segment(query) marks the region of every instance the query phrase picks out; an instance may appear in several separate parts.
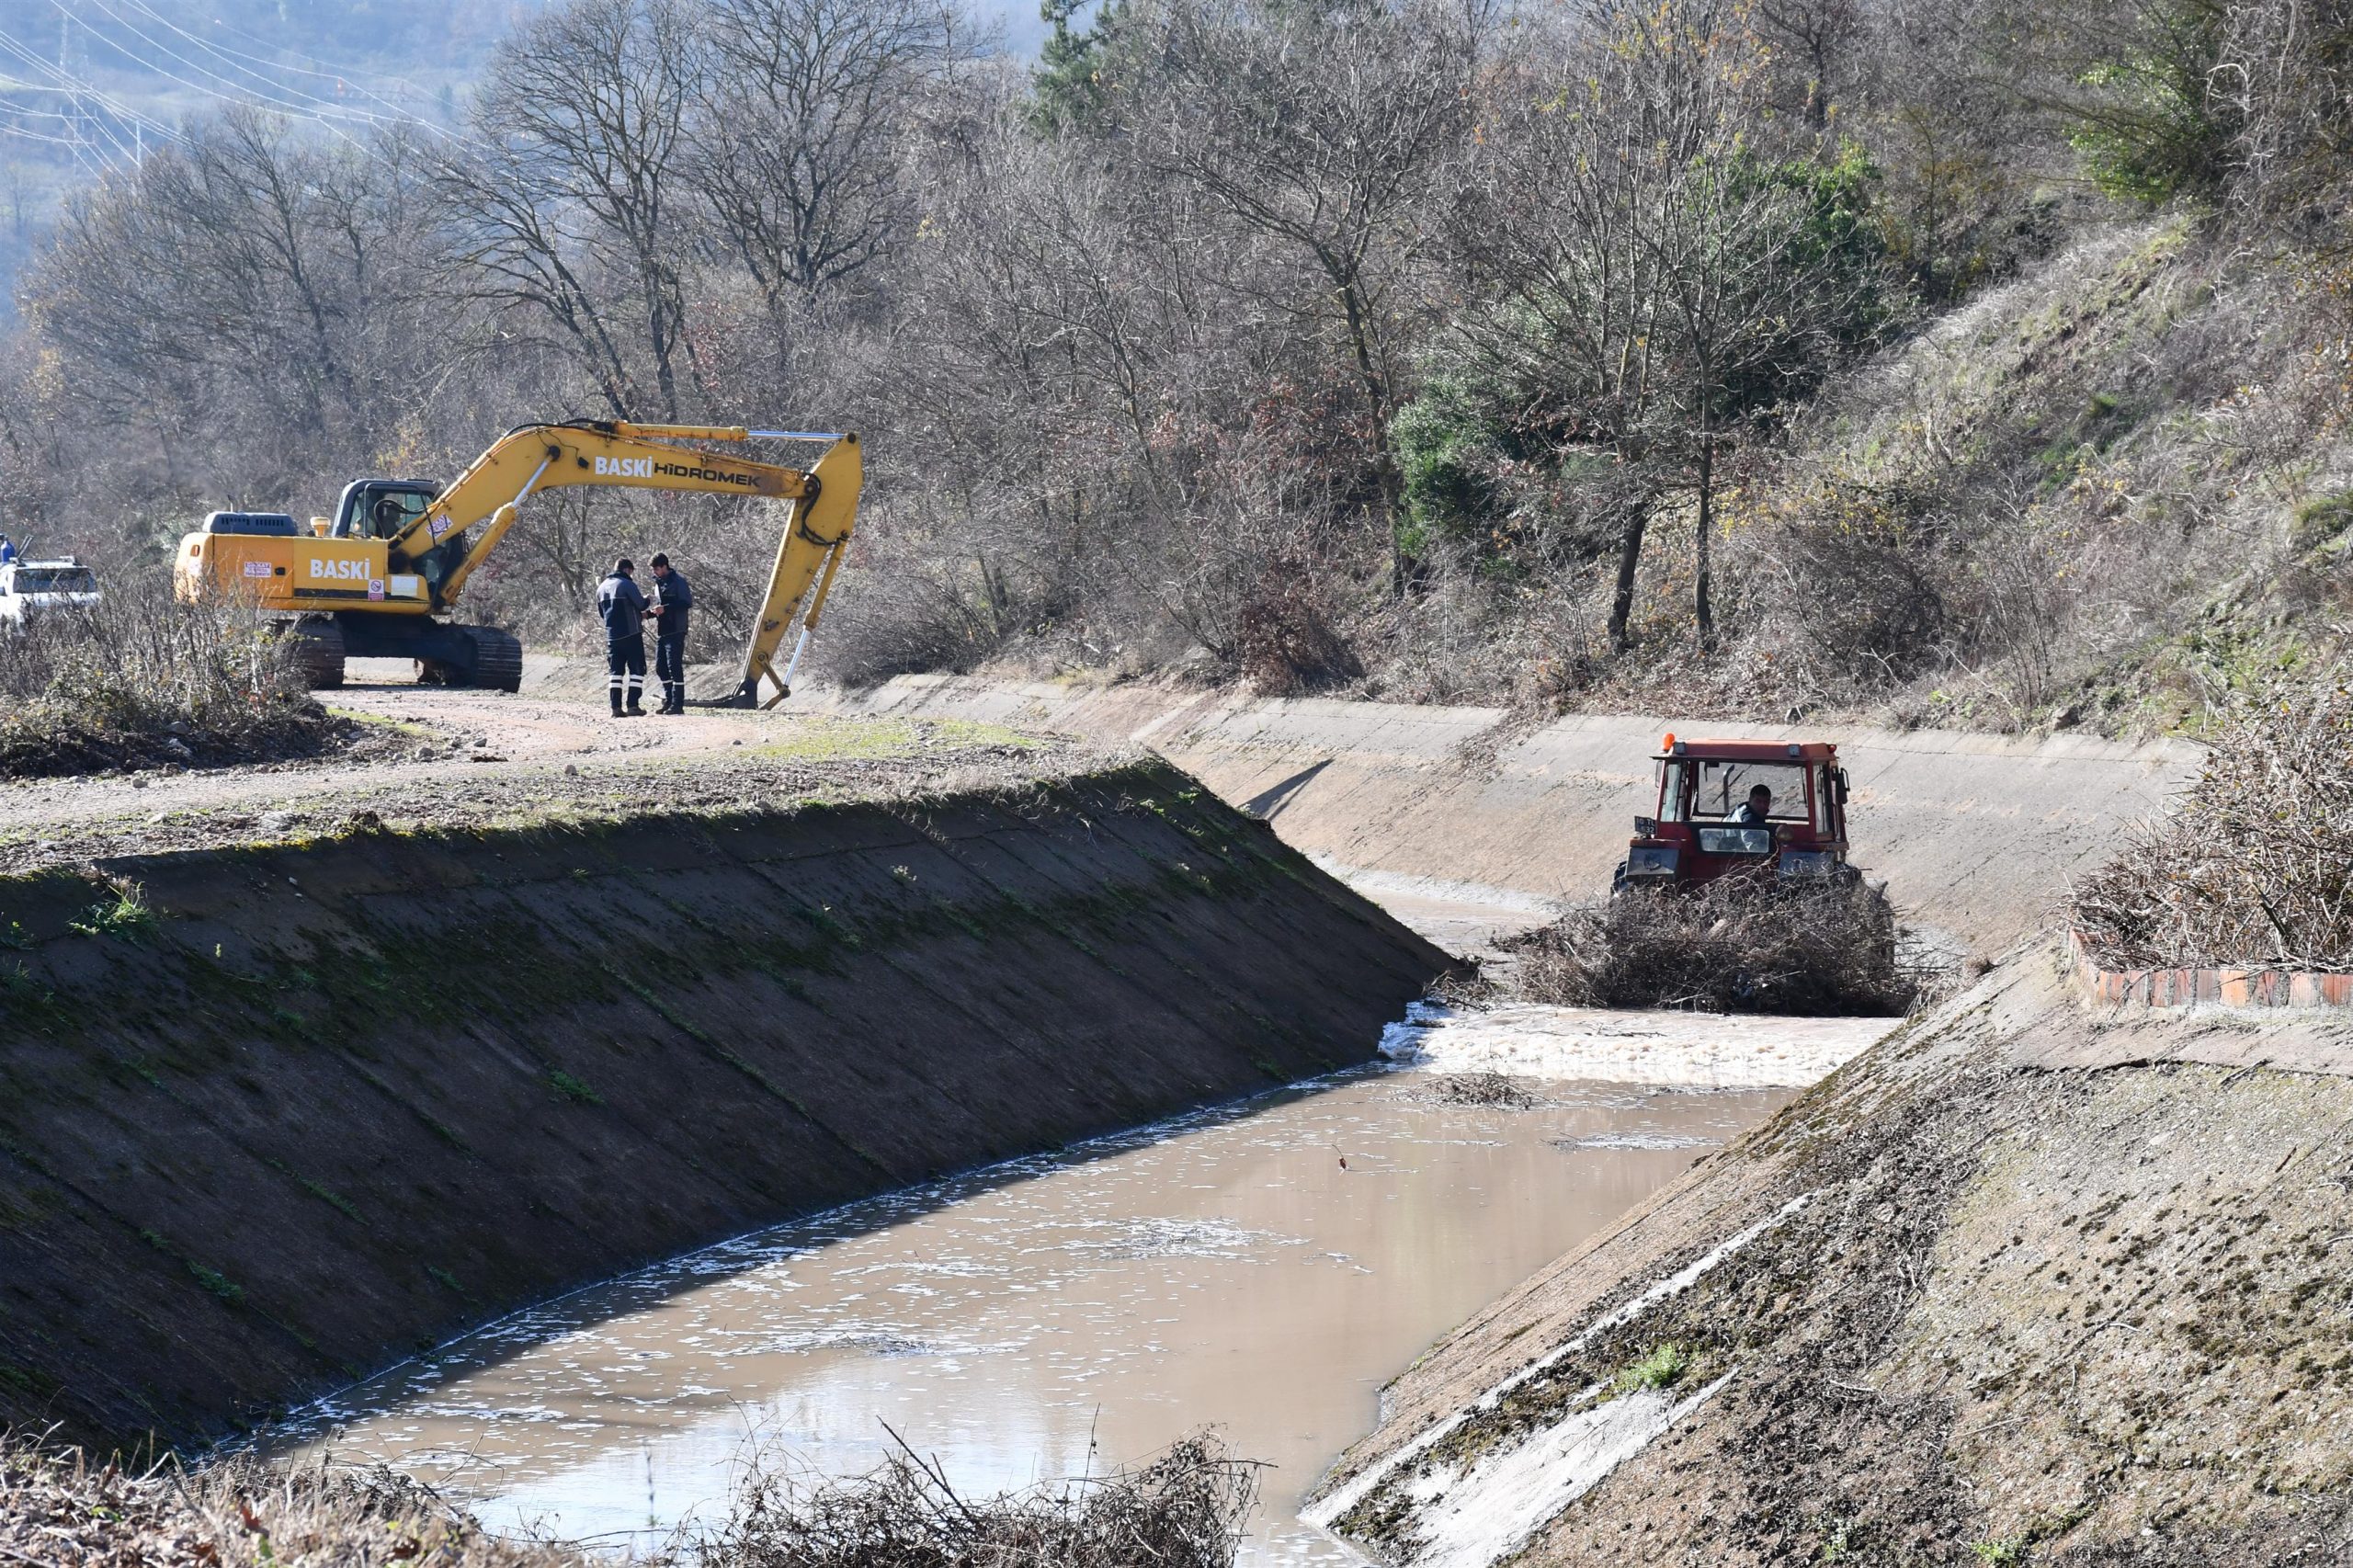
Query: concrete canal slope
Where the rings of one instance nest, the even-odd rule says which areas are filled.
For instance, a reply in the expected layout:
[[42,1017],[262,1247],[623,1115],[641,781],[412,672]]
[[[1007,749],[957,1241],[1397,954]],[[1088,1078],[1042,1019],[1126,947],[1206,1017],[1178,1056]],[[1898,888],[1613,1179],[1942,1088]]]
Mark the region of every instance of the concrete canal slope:
[[1527,723],[1498,709],[1253,699],[1135,686],[1096,688],[920,675],[833,699],[849,711],[1013,722],[1153,746],[1209,784],[1224,799],[1271,821],[1287,842],[1396,892],[1410,879],[1443,894],[1447,884],[1480,884],[1476,896],[1530,902],[1597,896],[1624,851],[1633,815],[1654,806],[1652,756],[1663,733],[1837,740],[1852,779],[1854,853],[1918,921],[1988,956],[2050,922],[2070,871],[2107,859],[2119,826],[2161,810],[2168,794],[2196,774],[2197,748],[2175,742],[2136,746],[2083,737],[2015,738],[1927,731],[1901,733],[1638,717],[1569,716]]
[[1464,1324],[1387,1390],[1382,1426],[1343,1460],[1308,1511],[1392,1562],[1479,1568],[1490,1563],[2272,1563],[2342,1562],[2353,1514],[2353,1082],[2342,1077],[2353,1021],[2220,1013],[2166,1017],[2087,1012],[2050,949],[2034,947],[1841,1070],[1775,1119]]
[[105,1443],[210,1435],[527,1301],[757,1225],[1362,1060],[1445,958],[1176,771],[1152,762],[997,795],[629,819],[608,826],[386,834],[113,862],[141,898],[63,871],[0,881],[0,1420]]

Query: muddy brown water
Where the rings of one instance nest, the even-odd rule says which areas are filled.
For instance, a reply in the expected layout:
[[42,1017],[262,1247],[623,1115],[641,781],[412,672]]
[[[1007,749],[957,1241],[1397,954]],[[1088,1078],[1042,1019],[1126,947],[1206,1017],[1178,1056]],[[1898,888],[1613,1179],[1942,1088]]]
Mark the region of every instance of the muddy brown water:
[[[1431,1093],[1442,1072],[1512,1053],[1517,1071],[1578,1070],[1589,1058],[1557,1045],[1579,1033],[1577,1015],[1552,1012],[1546,1051],[1489,1023],[1415,1066],[1367,1070],[765,1231],[517,1316],[322,1404],[280,1435],[278,1447],[347,1461],[384,1460],[449,1487],[491,1523],[638,1545],[722,1513],[731,1484],[752,1454],[815,1474],[860,1473],[883,1459],[894,1431],[974,1494],[1132,1461],[1203,1426],[1267,1468],[1245,1556],[1260,1563],[1352,1562],[1355,1554],[1296,1518],[1299,1499],[1339,1452],[1375,1423],[1380,1388],[1444,1332],[1786,1101],[1791,1087],[1665,1088],[1564,1077],[1524,1077],[1541,1103],[1522,1110],[1456,1106]],[[1735,1029],[1758,1060],[1800,1058],[1804,1076],[1868,1041],[1872,1026],[1743,1022],[1689,1030]]]

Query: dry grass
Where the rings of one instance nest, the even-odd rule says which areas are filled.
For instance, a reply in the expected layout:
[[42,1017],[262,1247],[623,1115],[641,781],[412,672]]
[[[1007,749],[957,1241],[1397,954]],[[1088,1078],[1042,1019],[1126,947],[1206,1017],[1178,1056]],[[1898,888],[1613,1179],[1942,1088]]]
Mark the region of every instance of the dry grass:
[[[728,1522],[705,1537],[683,1539],[642,1562],[745,1568],[1231,1568],[1256,1494],[1255,1467],[1230,1458],[1213,1439],[1195,1437],[1136,1469],[985,1500],[961,1498],[937,1471],[905,1450],[869,1477],[802,1485],[756,1467],[741,1484]],[[430,1489],[392,1471],[289,1469],[239,1457],[191,1471],[173,1461],[134,1471],[0,1433],[0,1562],[197,1568],[251,1562],[283,1568],[368,1563],[420,1568],[586,1568],[616,1560],[568,1543],[499,1539]]]
[[2353,965],[2353,696],[2344,666],[2304,684],[2281,687],[2234,706],[2215,735],[2201,776],[2171,815],[2131,831],[2120,856],[2075,887],[2073,921],[2096,956],[2119,967],[2244,967],[2342,971]]
[[172,1462],[140,1472],[93,1463],[76,1451],[52,1452],[21,1439],[0,1436],[0,1559],[13,1563],[140,1565],[143,1568],[220,1568],[232,1563],[265,1563],[285,1568],[365,1563],[432,1565],[436,1568],[574,1568],[595,1560],[571,1548],[498,1540],[426,1488],[389,1471],[352,1472],[282,1470],[239,1459],[189,1471]]
[[0,629],[0,777],[53,777],[125,768],[244,762],[314,754],[327,747],[344,728],[310,698],[301,676],[259,616],[235,603],[198,606],[176,604],[160,587],[115,589],[97,606],[43,614],[23,628]]
[[1781,884],[1769,872],[1727,878],[1689,892],[1631,890],[1598,906],[1573,909],[1559,921],[1501,944],[1518,956],[1515,987],[1528,1000],[1557,1005],[1802,1015],[1900,1015],[1921,994],[1922,977],[1909,970],[1900,951],[1893,911],[1881,890],[1866,885],[1799,887]]

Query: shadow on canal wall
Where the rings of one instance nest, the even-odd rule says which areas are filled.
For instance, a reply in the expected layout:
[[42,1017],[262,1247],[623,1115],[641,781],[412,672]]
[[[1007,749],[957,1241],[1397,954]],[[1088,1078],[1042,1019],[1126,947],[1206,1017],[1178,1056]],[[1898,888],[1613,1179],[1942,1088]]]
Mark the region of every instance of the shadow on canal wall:
[[1371,1058],[1381,1031],[1447,963],[1443,955],[1169,767],[1153,763],[1011,796],[634,820],[625,824],[475,835],[384,835],[117,862],[139,901],[94,878],[55,874],[0,883],[0,1418],[98,1443],[184,1442],[220,1433],[523,1303],[767,1223]]

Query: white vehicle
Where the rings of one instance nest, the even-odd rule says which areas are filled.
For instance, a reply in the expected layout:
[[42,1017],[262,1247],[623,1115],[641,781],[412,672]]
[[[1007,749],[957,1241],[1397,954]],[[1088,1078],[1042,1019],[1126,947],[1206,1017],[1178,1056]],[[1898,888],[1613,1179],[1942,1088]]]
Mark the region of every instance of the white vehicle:
[[22,625],[31,617],[51,609],[96,606],[102,597],[93,572],[71,556],[50,560],[18,559],[0,566],[0,625]]

